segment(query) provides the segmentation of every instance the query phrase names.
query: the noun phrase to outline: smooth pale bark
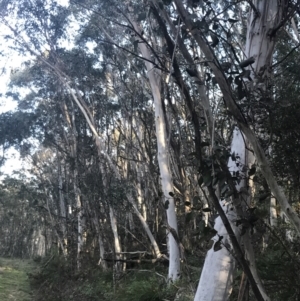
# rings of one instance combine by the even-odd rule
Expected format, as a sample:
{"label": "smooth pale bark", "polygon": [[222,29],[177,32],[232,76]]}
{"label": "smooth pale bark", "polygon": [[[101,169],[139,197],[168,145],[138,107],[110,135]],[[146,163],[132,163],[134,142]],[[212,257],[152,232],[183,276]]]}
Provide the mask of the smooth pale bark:
{"label": "smooth pale bark", "polygon": [[[145,221],[147,221],[147,210],[144,198],[144,194],[142,190],[142,181],[145,173],[144,170],[144,164],[142,164],[143,160],[140,150],[137,154],[137,156],[138,162],[135,163],[135,167],[137,176],[136,183],[137,194],[138,204]],[[137,121],[135,115],[133,118],[133,122],[136,127],[136,131],[140,142],[142,147],[144,148],[144,137],[142,129],[143,127],[139,125],[138,121]]]}
{"label": "smooth pale bark", "polygon": [[[109,210],[111,226],[114,238],[115,256],[115,257],[118,261],[120,258],[121,260],[120,255],[122,251],[118,233],[117,222],[114,211],[114,210],[109,204]],[[118,263],[117,261],[116,266],[117,271],[119,271],[121,270],[121,266],[119,261]]]}
{"label": "smooth pale bark", "polygon": [[[136,154],[137,160],[136,162],[132,161],[132,166],[135,170],[136,174],[135,184],[137,196],[137,201],[139,213],[143,214],[143,220],[146,221],[147,219],[147,211],[146,206],[144,200],[144,193],[142,189],[142,182],[144,175],[144,167],[143,160],[142,155],[139,149]],[[144,145],[143,136],[143,131],[142,133],[143,126],[138,124],[139,123],[135,115],[132,116],[132,121],[130,125],[130,129],[126,130],[125,127],[124,133],[129,141],[133,139],[133,138],[137,139],[141,147],[145,146]],[[128,152],[127,157],[130,157],[129,153],[133,151],[126,145],[126,151]],[[126,174],[125,178],[128,178],[127,173]],[[133,131],[135,133],[132,135]],[[131,204],[133,202],[130,200]]]}
{"label": "smooth pale bark", "polygon": [[[131,197],[128,193],[127,198],[132,205],[135,213],[139,219],[151,243],[154,254],[156,258],[160,258],[162,255],[160,251],[159,247],[147,223],[146,218],[146,208],[143,199],[143,194],[141,184],[141,180],[143,173],[143,167],[141,163],[142,161],[142,157],[140,152],[138,152],[138,162],[134,163],[133,164],[136,170],[137,176],[137,194],[138,206],[132,196]],[[136,125],[137,121],[133,117],[133,123],[137,128],[137,134],[141,145],[143,144],[142,139],[142,133],[141,128]],[[131,212],[128,212],[127,216],[129,221],[129,225],[132,231],[134,227],[133,219]],[[127,174],[128,169],[127,165],[129,164],[127,160],[122,164],[124,172],[124,177],[128,179],[128,172]],[[130,140],[130,137],[128,128],[125,123],[125,129],[123,134]],[[129,153],[130,151],[128,148],[127,153],[128,151],[127,157],[130,157]],[[144,214],[141,213],[141,209],[142,211]]]}
{"label": "smooth pale bark", "polygon": [[277,216],[276,203],[276,199],[273,197],[271,197],[270,202],[270,223],[271,227],[276,227],[277,225]]}
{"label": "smooth pale bark", "polygon": [[[278,1],[260,1],[256,0],[252,2],[261,14],[259,18],[256,17],[256,13],[252,10],[247,23],[252,25],[248,27],[246,45],[245,50],[246,58],[253,57],[255,58],[255,62],[251,66],[254,73],[254,82],[258,81],[260,77],[270,76],[270,67],[271,66],[275,43],[275,38],[270,39],[270,33],[276,24],[278,24],[282,17],[282,9],[278,5]],[[271,226],[275,226],[277,223],[276,202],[276,198],[271,197],[270,202],[270,222]]]}
{"label": "smooth pale bark", "polygon": [[[169,164],[169,155],[168,142],[166,130],[166,123],[162,106],[162,101],[160,91],[161,77],[161,73],[150,61],[152,60],[149,50],[142,41],[139,46],[142,56],[146,59],[145,63],[149,80],[154,101],[155,111],[155,121],[157,144],[157,154],[160,173],[162,190],[163,190],[164,202],[168,204],[167,209],[167,220],[170,227],[175,230],[178,236],[177,221],[174,199],[169,193],[173,193],[173,188],[172,177]],[[180,255],[179,246],[170,230],[168,233],[169,263],[168,279],[174,281],[178,279],[180,275]],[[134,23],[136,32],[140,32],[139,27]]]}
{"label": "smooth pale bark", "polygon": [[42,257],[45,256],[46,252],[45,237],[42,233],[43,232],[41,228],[38,229],[33,231],[31,243],[31,251],[29,255],[33,257],[40,256]]}
{"label": "smooth pale bark", "polygon": [[77,191],[75,193],[75,197],[77,212],[77,225],[78,229],[77,236],[77,268],[80,269],[81,267],[81,260],[83,249],[85,245],[86,240],[85,227],[85,220],[84,218],[83,209],[79,192],[77,186],[76,187]]}
{"label": "smooth pale bark", "polygon": [[[257,12],[252,9],[250,11],[248,22],[247,31],[245,51],[246,59],[253,57],[256,61],[250,66],[254,71],[254,75],[256,78],[270,75],[270,66],[272,62],[275,44],[275,35],[272,36],[272,31],[282,20],[283,8],[284,10],[283,4],[279,4],[278,0],[260,1],[262,0],[251,1],[256,8]],[[258,11],[260,15],[257,15]]]}
{"label": "smooth pale bark", "polygon": [[[236,261],[232,255],[232,247],[230,238],[219,215],[215,221],[215,230],[219,233],[212,239],[216,242],[219,238],[219,236],[223,236],[222,242],[228,247],[227,248],[223,245],[221,250],[215,252],[213,247],[209,250],[206,256],[199,283],[194,300],[195,301],[219,301],[228,300],[232,290],[234,272],[236,264]],[[245,143],[241,133],[238,129],[234,129],[233,138],[231,148],[231,153],[234,153],[241,158],[237,161],[229,160],[228,165],[229,171],[232,173],[241,169],[246,162]],[[223,202],[222,207],[226,215],[237,238],[239,239],[239,229],[234,225],[237,218],[237,214],[232,204],[225,205]],[[243,179],[236,187],[238,191],[245,185],[245,181]],[[236,162],[240,163],[238,168]]]}
{"label": "smooth pale bark", "polygon": [[[136,171],[136,185],[137,197],[138,205],[143,215],[144,220],[148,219],[147,218],[146,210],[145,205],[143,201],[143,196],[141,180],[142,182],[142,174],[141,165],[140,163],[136,163],[135,165]],[[141,159],[139,156],[139,160]]]}
{"label": "smooth pale bark", "polygon": [[[202,271],[200,280],[195,296],[194,301],[219,301],[228,300],[232,290],[233,276],[235,265],[235,260],[228,250],[224,247],[219,251],[215,252],[212,247],[207,253]],[[218,235],[222,235],[224,242],[230,242],[227,232],[220,217],[216,217],[214,229],[218,231]],[[216,236],[212,239],[217,242],[218,236]]]}

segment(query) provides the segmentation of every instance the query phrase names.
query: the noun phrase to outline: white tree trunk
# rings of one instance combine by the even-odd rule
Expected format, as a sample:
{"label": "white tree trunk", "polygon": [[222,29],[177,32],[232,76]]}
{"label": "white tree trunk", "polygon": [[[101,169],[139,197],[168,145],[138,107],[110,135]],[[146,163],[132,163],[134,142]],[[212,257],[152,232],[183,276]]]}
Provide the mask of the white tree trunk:
{"label": "white tree trunk", "polygon": [[[200,281],[195,296],[194,301],[221,301],[228,300],[232,290],[233,276],[235,265],[235,260],[228,250],[224,246],[220,251],[215,252],[212,247],[207,253],[201,275]],[[216,217],[214,229],[218,231],[218,235],[222,235],[224,237],[223,240],[228,242],[230,241],[226,230],[220,217]],[[212,239],[217,242],[218,236],[216,236]]]}
{"label": "white tree trunk", "polygon": [[83,249],[85,245],[86,241],[85,224],[85,220],[79,191],[76,184],[75,186],[74,184],[76,190],[75,192],[75,196],[77,212],[77,225],[78,229],[77,234],[77,268],[80,269],[81,267],[81,260]]}
{"label": "white tree trunk", "polygon": [[[219,236],[223,236],[222,243],[230,247],[227,249],[223,244],[221,250],[214,252],[213,246],[207,253],[201,275],[200,280],[194,300],[197,301],[221,301],[228,300],[232,290],[233,279],[236,262],[231,253],[232,251],[231,242],[224,225],[220,217],[216,217],[214,229],[219,232],[213,239],[214,241],[218,241]],[[229,159],[228,166],[231,173],[239,170],[241,175],[242,174],[241,170],[246,161],[245,145],[243,137],[240,131],[236,128],[233,134],[233,138],[231,148],[231,153],[234,153],[240,157],[239,161],[239,167],[237,167],[236,162]],[[228,204],[222,207],[227,216],[233,230],[239,239],[239,230],[235,225],[235,221],[237,217],[235,209],[231,210],[233,205]],[[245,185],[245,181],[243,179],[236,187],[238,191]]]}
{"label": "white tree trunk", "polygon": [[276,199],[273,197],[271,197],[270,202],[270,223],[271,227],[276,227],[277,225],[277,216],[276,203]]}
{"label": "white tree trunk", "polygon": [[[158,83],[156,80],[155,71],[156,70],[152,67],[148,69],[148,75],[151,86],[154,99],[155,109],[155,119],[157,142],[159,170],[160,168],[161,184],[162,188],[164,197],[164,202],[168,204],[167,209],[167,218],[169,226],[175,230],[178,234],[177,223],[177,219],[176,215],[174,198],[169,195],[173,192],[173,188],[171,172],[169,167],[168,146],[166,128],[162,106],[161,102],[162,102]],[[180,276],[180,256],[179,247],[173,235],[169,232],[168,234],[169,252],[169,269],[168,278],[174,281]]]}
{"label": "white tree trunk", "polygon": [[260,1],[262,0],[255,0],[251,2],[256,8],[260,15],[258,15],[252,8],[249,16],[247,30],[246,44],[245,49],[246,58],[254,57],[255,61],[251,66],[253,68],[255,77],[265,77],[270,71],[270,65],[272,61],[274,51],[275,41],[275,37],[272,38],[270,34],[276,25],[278,25],[282,18],[282,12],[285,7],[280,7],[278,0]]}
{"label": "white tree trunk", "polygon": [[[155,112],[155,120],[157,144],[158,154],[157,154],[160,173],[162,190],[163,190],[164,200],[163,200],[167,208],[167,220],[170,227],[178,233],[177,224],[177,218],[175,208],[174,198],[169,195],[173,192],[173,188],[171,172],[169,167],[168,142],[166,130],[166,123],[162,106],[162,101],[160,91],[161,73],[151,62],[151,56],[149,51],[145,44],[142,41],[139,46],[142,56],[148,60],[145,63],[150,84],[154,100]],[[179,247],[170,230],[168,233],[169,259],[169,264],[168,279],[174,281],[178,279],[180,275],[180,254]],[[138,26],[133,22],[135,29],[140,32]]]}
{"label": "white tree trunk", "polygon": [[[120,258],[121,250],[121,246],[118,233],[117,225],[117,221],[115,216],[114,209],[109,204],[109,209],[111,226],[114,238],[114,244],[116,256],[114,257],[118,260],[122,258]],[[121,265],[119,261],[118,263],[117,261],[116,266],[117,271],[120,271],[121,269]]]}
{"label": "white tree trunk", "polygon": [[[134,165],[136,173],[136,182],[137,198],[139,209],[145,220],[146,222],[147,220],[147,210],[144,197],[145,193],[142,189],[142,181],[146,172],[144,172],[145,168],[143,163],[142,150],[137,152],[137,156],[138,162],[135,162]],[[144,148],[144,143],[143,126],[140,124],[135,115],[133,115],[132,118],[133,127],[135,128],[136,135],[140,145]]]}

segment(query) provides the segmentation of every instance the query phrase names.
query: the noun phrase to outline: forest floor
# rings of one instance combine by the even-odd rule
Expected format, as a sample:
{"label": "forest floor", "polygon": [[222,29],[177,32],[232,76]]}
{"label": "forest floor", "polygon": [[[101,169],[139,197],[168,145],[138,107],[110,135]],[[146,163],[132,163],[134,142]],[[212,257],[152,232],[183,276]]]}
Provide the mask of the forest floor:
{"label": "forest floor", "polygon": [[31,273],[35,269],[37,265],[33,261],[29,260],[25,260],[10,258],[12,259],[4,258],[0,258],[0,300],[11,301],[29,301],[33,300],[33,293],[30,287],[30,283],[29,278],[27,273]]}

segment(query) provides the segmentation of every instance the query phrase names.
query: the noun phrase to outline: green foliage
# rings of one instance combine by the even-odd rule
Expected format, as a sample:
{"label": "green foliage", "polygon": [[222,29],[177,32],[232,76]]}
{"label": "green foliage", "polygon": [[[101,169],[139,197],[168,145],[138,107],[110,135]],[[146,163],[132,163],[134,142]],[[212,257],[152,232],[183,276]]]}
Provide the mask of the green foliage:
{"label": "green foliage", "polygon": [[[193,300],[194,289],[185,278],[173,284],[167,284],[165,279],[160,273],[165,274],[166,272],[165,268],[151,266],[151,269],[137,270],[129,270],[120,275],[115,275],[111,272],[105,272],[98,266],[92,263],[84,266],[80,272],[73,269],[71,264],[61,256],[55,254],[42,259],[39,273],[30,274],[30,278],[32,286],[37,293],[34,300],[55,301],[69,301],[67,300],[80,301],[84,300],[91,301],[98,301],[96,300],[107,301],[115,300],[122,301],[163,301],[168,300],[187,301]],[[155,271],[159,269],[159,274]]]}
{"label": "green foliage", "polygon": [[168,287],[168,286],[163,279],[157,277],[159,276],[152,276],[147,273],[140,272],[136,274],[123,284],[120,288],[116,295],[116,300],[125,301],[137,301],[141,300],[148,301],[162,301],[166,299],[174,299],[176,292],[175,288],[172,286]]}
{"label": "green foliage", "polygon": [[274,230],[274,234],[271,233],[267,243],[266,249],[257,258],[257,263],[260,274],[267,290],[270,296],[271,300],[276,301],[282,301],[280,300],[291,301],[296,300],[300,293],[299,287],[300,283],[300,279],[299,275],[300,269],[300,264],[298,256],[299,244],[297,241],[293,242],[287,240],[286,235],[287,227],[282,223],[277,230]]}
{"label": "green foliage", "polygon": [[32,130],[35,124],[36,117],[33,113],[29,113],[17,111],[13,113],[9,112],[0,114],[0,144],[6,146],[6,147],[18,145],[22,142],[22,140],[32,136],[33,132]]}
{"label": "green foliage", "polygon": [[[24,180],[7,177],[2,180],[0,187],[0,254],[3,256],[11,256],[25,258],[38,255],[36,252],[38,248],[34,241],[37,238],[36,233],[43,228],[43,218],[32,204],[34,199],[38,200],[40,196],[35,186],[28,181],[25,185]],[[23,174],[19,174],[20,179]]]}
{"label": "green foliage", "polygon": [[0,258],[0,300],[13,300],[28,301],[32,301],[31,291],[28,278],[27,273],[30,272],[35,268],[35,264],[28,260],[23,260],[4,258]]}
{"label": "green foliage", "polygon": [[95,301],[98,300],[110,300],[112,288],[111,281],[112,283],[112,278],[111,274],[102,272],[97,266],[93,268],[88,267],[79,273],[76,273],[71,263],[63,258],[56,254],[54,254],[43,259],[41,263],[41,268],[39,272],[35,274],[31,274],[31,283],[33,287],[37,289],[37,293],[34,300],[56,301],[79,300]]}

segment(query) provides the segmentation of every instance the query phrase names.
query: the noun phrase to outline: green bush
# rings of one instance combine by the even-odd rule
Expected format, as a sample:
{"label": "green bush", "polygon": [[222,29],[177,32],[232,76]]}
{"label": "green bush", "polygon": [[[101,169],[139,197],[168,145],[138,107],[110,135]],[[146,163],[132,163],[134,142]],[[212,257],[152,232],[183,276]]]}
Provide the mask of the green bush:
{"label": "green bush", "polygon": [[167,284],[165,279],[162,275],[167,275],[167,268],[160,266],[147,266],[147,271],[145,267],[132,271],[127,271],[117,276],[110,272],[103,272],[100,267],[92,263],[84,265],[84,267],[79,273],[69,262],[59,255],[53,255],[42,260],[40,271],[36,274],[31,275],[31,283],[37,293],[35,300],[52,301],[99,301],[164,301],[168,300],[173,301],[192,301],[194,294],[193,288],[186,279],[181,280],[173,284]]}
{"label": "green bush", "polygon": [[176,292],[175,288],[172,286],[168,286],[163,279],[160,279],[156,276],[146,275],[143,276],[143,271],[132,276],[128,280],[121,283],[116,293],[116,300],[123,301],[141,301],[139,300],[148,301],[161,301],[170,299],[173,300],[175,296]]}

